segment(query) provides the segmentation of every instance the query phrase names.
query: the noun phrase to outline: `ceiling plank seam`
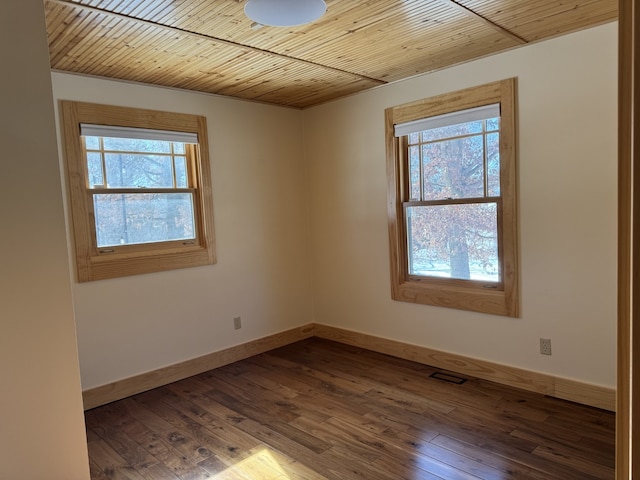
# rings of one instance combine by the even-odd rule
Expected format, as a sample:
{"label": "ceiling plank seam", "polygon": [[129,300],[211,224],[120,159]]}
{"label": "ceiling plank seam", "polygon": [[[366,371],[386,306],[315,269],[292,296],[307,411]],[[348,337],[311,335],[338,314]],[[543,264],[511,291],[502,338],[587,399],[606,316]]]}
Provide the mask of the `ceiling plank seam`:
{"label": "ceiling plank seam", "polygon": [[130,21],[158,28],[165,29],[218,43],[251,52],[257,53],[271,57],[278,58],[344,74],[348,75],[382,85],[389,82],[357,73],[317,63],[307,60],[278,53],[243,44],[180,28],[115,12],[97,7],[77,3],[71,0],[45,0],[48,2],[67,6],[72,8],[76,8]]}
{"label": "ceiling plank seam", "polygon": [[489,19],[469,8],[453,0],[442,0],[442,2],[482,22],[494,30],[522,45],[529,43],[526,39],[495,23]]}

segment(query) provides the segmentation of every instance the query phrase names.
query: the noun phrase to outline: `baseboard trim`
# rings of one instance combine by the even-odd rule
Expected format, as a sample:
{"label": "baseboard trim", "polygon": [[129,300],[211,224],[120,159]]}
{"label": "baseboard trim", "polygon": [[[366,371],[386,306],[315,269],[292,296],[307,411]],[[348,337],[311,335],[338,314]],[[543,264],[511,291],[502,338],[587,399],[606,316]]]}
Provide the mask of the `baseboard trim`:
{"label": "baseboard trim", "polygon": [[608,410],[615,411],[616,393],[614,389],[499,364],[454,354],[321,324],[308,324],[189,360],[84,391],[83,395],[84,409],[86,410],[202,373],[206,371],[311,337],[317,337],[382,353],[458,373],[496,382],[502,384]]}
{"label": "baseboard trim", "polygon": [[526,370],[440,351],[330,326],[315,323],[314,336],[374,351],[463,374],[571,401],[615,412],[616,400],[616,393],[614,389],[550,375]]}
{"label": "baseboard trim", "polygon": [[83,403],[86,410],[177,381],[187,378],[191,376],[269,351],[313,336],[314,328],[313,323],[271,335],[245,343],[166,367],[124,379],[108,384],[83,391]]}

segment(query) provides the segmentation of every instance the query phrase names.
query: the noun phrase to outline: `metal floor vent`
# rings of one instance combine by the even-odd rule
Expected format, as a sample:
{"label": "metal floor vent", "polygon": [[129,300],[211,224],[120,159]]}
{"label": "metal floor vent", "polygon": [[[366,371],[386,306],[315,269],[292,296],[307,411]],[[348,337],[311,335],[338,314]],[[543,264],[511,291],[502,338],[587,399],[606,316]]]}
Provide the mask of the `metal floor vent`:
{"label": "metal floor vent", "polygon": [[442,372],[435,372],[430,375],[431,379],[432,378],[460,385],[466,383],[467,379],[450,374]]}

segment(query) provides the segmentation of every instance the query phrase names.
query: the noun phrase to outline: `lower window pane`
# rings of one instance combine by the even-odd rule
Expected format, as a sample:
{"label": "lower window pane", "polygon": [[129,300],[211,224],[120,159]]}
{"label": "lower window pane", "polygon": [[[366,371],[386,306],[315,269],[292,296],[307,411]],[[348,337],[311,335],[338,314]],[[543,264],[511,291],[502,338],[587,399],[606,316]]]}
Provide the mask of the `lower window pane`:
{"label": "lower window pane", "polygon": [[150,194],[94,194],[94,203],[97,245],[99,247],[194,239],[195,235],[193,203],[192,195],[188,193],[154,193]]}
{"label": "lower window pane", "polygon": [[500,282],[500,272],[498,254],[497,223],[497,203],[480,203],[474,204],[443,205],[406,207],[408,247],[408,266],[410,275],[439,277],[496,282]]}

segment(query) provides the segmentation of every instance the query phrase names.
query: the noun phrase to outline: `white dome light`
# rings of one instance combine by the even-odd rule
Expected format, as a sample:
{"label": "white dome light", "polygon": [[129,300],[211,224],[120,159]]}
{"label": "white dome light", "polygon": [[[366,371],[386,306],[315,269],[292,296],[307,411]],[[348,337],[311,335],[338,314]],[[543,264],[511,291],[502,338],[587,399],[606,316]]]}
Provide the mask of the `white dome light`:
{"label": "white dome light", "polygon": [[324,0],[249,0],[245,5],[244,10],[247,17],[259,24],[268,26],[283,27],[296,26],[312,22],[321,17],[326,11],[326,5]]}

